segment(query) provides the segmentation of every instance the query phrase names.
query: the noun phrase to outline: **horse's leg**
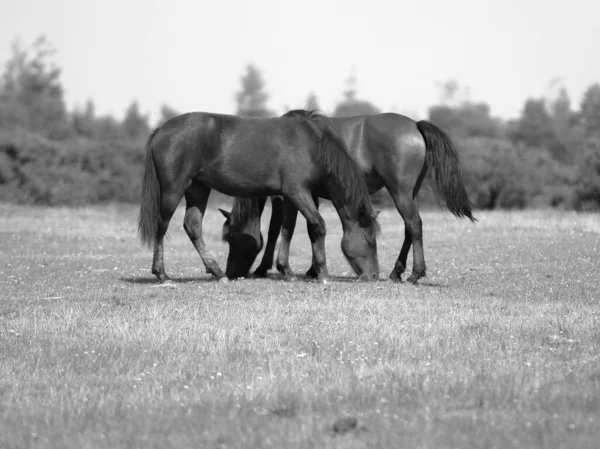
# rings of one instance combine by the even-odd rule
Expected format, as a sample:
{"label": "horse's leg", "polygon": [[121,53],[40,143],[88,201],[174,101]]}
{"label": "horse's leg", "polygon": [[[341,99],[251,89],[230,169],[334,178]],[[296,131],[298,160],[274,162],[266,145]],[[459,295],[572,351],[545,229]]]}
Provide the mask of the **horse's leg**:
{"label": "horse's leg", "polygon": [[[293,218],[293,223],[290,224],[291,228],[289,232],[284,229],[281,233],[281,244],[279,247],[279,253],[277,256],[277,269],[284,274],[288,273],[293,276],[292,270],[290,267],[290,245],[296,224],[296,220],[298,216],[298,210],[294,212],[289,212],[293,214],[290,220]],[[310,267],[306,273],[305,276],[310,279],[315,279],[319,277],[319,273],[312,262]],[[319,210],[319,197],[313,195],[313,201],[317,210]],[[306,224],[306,228],[310,236],[310,224],[307,220]]]}
{"label": "horse's leg", "polygon": [[275,249],[278,237],[282,227],[283,217],[283,198],[279,196],[272,196],[271,199],[272,209],[272,213],[269,226],[267,243],[265,249],[261,262],[253,274],[254,277],[266,277],[268,270],[272,269]]}
{"label": "horse's leg", "polygon": [[161,193],[160,215],[160,219],[155,238],[152,268],[152,273],[157,276],[158,280],[162,283],[167,281],[170,279],[165,270],[164,263],[164,238],[168,228],[171,219],[182,197],[182,192],[171,191]]}
{"label": "horse's leg", "polygon": [[[304,275],[308,278],[313,279],[314,279],[318,277],[318,273],[316,268],[315,268],[314,264],[311,264],[311,266]],[[319,199],[317,196],[313,196],[313,200],[316,207],[318,211],[319,205]],[[307,231],[309,225],[307,221]]]}
{"label": "horse's leg", "polygon": [[421,277],[425,276],[426,269],[424,257],[422,230],[422,221],[418,210],[416,201],[412,196],[412,192],[393,192],[392,197],[398,211],[404,220],[405,226],[405,238],[399,255],[394,268],[390,275],[390,280],[401,282],[401,276],[406,268],[408,253],[412,243],[413,247],[413,267],[412,272],[407,281],[415,284]]}
{"label": "horse's leg", "polygon": [[289,253],[291,241],[295,229],[297,218],[298,210],[293,203],[286,199],[283,199],[283,220],[281,232],[281,239],[276,266],[277,270],[283,274],[286,280],[292,280],[296,278],[289,264]]}
{"label": "horse's leg", "polygon": [[289,203],[293,203],[294,206],[288,206],[288,208],[293,208],[299,210],[307,220],[307,228],[309,237],[311,241],[312,253],[312,267],[316,271],[319,282],[326,283],[329,279],[326,261],[325,243],[326,229],[325,221],[319,213],[312,195],[307,191],[299,191],[285,199],[284,206],[284,210]]}
{"label": "horse's leg", "polygon": [[200,256],[206,268],[206,272],[214,275],[220,281],[227,281],[227,278],[216,261],[214,256],[206,247],[202,234],[202,227],[203,219],[211,189],[197,182],[193,182],[188,188],[185,193],[186,203],[186,211],[184,221],[184,228],[186,232]]}
{"label": "horse's leg", "polygon": [[412,238],[405,220],[404,222],[405,228],[404,233],[405,237],[398,257],[393,270],[392,271],[389,276],[390,279],[395,282],[402,282],[401,275],[405,272],[408,254],[412,245]]}
{"label": "horse's leg", "polygon": [[[278,257],[277,266],[278,270],[288,277],[294,276],[289,264],[289,250],[297,219],[297,210],[288,212],[290,215],[290,221],[288,230],[285,226],[281,232],[281,242]],[[308,278],[314,279],[318,277],[318,272],[314,265],[312,262],[310,267],[307,271],[305,275]],[[313,202],[318,212],[319,203],[318,198],[319,197],[313,196]],[[307,230],[310,236],[310,224],[307,220]]]}

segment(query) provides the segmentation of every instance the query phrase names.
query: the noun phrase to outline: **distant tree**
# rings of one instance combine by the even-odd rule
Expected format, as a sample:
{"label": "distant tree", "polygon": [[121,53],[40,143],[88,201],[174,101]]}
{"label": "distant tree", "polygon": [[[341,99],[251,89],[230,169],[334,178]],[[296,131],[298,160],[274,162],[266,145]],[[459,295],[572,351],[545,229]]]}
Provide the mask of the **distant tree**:
{"label": "distant tree", "polygon": [[529,146],[536,147],[543,146],[550,138],[552,134],[552,120],[547,110],[543,99],[528,99],[525,104],[519,119],[515,124],[515,128],[511,134],[513,140],[522,142]]}
{"label": "distant tree", "polygon": [[337,104],[332,115],[338,117],[348,117],[360,115],[372,115],[377,114],[381,111],[368,101],[357,99],[356,77],[352,75],[348,78],[346,89],[344,93],[345,99],[341,102]]}
{"label": "distant tree", "polygon": [[125,115],[123,122],[123,126],[126,136],[132,139],[137,139],[146,136],[149,132],[148,115],[141,115],[138,102],[134,100],[127,109]]}
{"label": "distant tree", "polygon": [[551,117],[553,130],[558,140],[566,146],[568,146],[570,132],[572,125],[573,113],[571,110],[571,104],[569,96],[565,88],[561,88],[556,97],[549,102],[549,110]]}
{"label": "distant tree", "polygon": [[586,142],[580,155],[577,166],[577,177],[578,183],[576,189],[577,198],[580,208],[589,208],[600,209],[600,138],[596,137],[591,137]]}
{"label": "distant tree", "polygon": [[502,133],[502,123],[491,116],[489,106],[484,103],[477,103],[465,102],[456,106],[436,105],[429,108],[429,120],[435,123],[447,132],[454,137],[499,137]]}
{"label": "distant tree", "polygon": [[586,136],[600,136],[600,83],[596,83],[588,87],[584,94],[580,109],[581,119],[585,130]]}
{"label": "distant tree", "polygon": [[242,90],[236,94],[237,108],[236,114],[240,116],[249,117],[268,117],[274,114],[267,108],[268,94],[264,91],[265,83],[261,73],[255,65],[249,64],[245,75],[241,78],[242,86]]}
{"label": "distant tree", "polygon": [[320,106],[319,106],[317,98],[313,91],[308,96],[306,100],[306,103],[305,108],[308,110],[320,110]]}
{"label": "distant tree", "polygon": [[550,111],[555,131],[559,135],[566,135],[570,127],[572,115],[570,98],[565,88],[561,88],[558,93],[557,97],[550,102]]}
{"label": "distant tree", "polygon": [[63,138],[68,136],[69,130],[63,88],[60,80],[61,70],[51,61],[56,51],[43,34],[36,39],[29,50],[24,50],[16,41],[12,47],[12,55],[6,64],[0,82],[0,122],[6,125],[17,126],[44,134],[53,138]]}
{"label": "distant tree", "polygon": [[130,137],[125,134],[124,126],[113,117],[109,115],[103,116],[97,116],[95,112],[95,105],[90,98],[86,103],[84,108],[76,107],[71,114],[74,132],[79,136],[100,141],[107,141],[122,140]]}
{"label": "distant tree", "polygon": [[503,208],[523,208],[526,204],[526,189],[523,170],[518,150],[507,140],[478,137],[477,138],[461,139],[458,146],[461,151],[461,161],[464,168],[465,182],[470,198],[478,208],[488,209]]}
{"label": "distant tree", "polygon": [[533,99],[531,98],[526,100],[521,116],[517,121],[512,123],[512,128],[509,134],[511,139],[515,143],[519,143],[528,147],[545,148],[556,159],[563,162],[567,162],[570,158],[568,150],[558,137],[555,130],[555,123],[547,108],[546,103],[544,99]]}
{"label": "distant tree", "polygon": [[583,123],[579,123],[580,114],[575,113],[571,107],[571,101],[566,89],[562,86],[558,91],[555,97],[548,100],[548,106],[552,122],[552,126],[555,138],[558,143],[557,147],[564,149],[564,154],[558,158],[566,162],[571,163],[575,162],[577,150],[582,147],[585,139],[585,131]]}
{"label": "distant tree", "polygon": [[447,107],[456,108],[461,106],[461,105],[470,101],[469,96],[470,98],[468,87],[462,86],[455,80],[451,79],[438,84],[439,94],[439,104]]}
{"label": "distant tree", "polygon": [[337,105],[334,111],[333,116],[338,117],[349,117],[361,115],[372,115],[380,113],[380,110],[371,103],[367,101],[363,100],[345,100]]}
{"label": "distant tree", "polygon": [[498,137],[504,133],[504,123],[500,120],[491,116],[490,106],[485,103],[478,103],[471,101],[468,87],[462,86],[455,80],[449,80],[444,82],[438,83],[439,95],[438,103],[429,108],[429,119],[454,137],[466,138],[473,137],[486,137],[493,138]]}
{"label": "distant tree", "polygon": [[110,115],[95,118],[95,131],[94,136],[97,140],[104,141],[122,140],[128,138],[125,132],[124,128],[120,122]]}
{"label": "distant tree", "polygon": [[164,123],[170,119],[180,115],[180,113],[168,105],[164,104],[161,107],[160,111],[161,115],[160,123]]}
{"label": "distant tree", "polygon": [[77,135],[88,137],[96,137],[96,127],[95,106],[92,100],[88,99],[83,110],[77,107],[76,107],[72,113],[72,120],[74,129]]}

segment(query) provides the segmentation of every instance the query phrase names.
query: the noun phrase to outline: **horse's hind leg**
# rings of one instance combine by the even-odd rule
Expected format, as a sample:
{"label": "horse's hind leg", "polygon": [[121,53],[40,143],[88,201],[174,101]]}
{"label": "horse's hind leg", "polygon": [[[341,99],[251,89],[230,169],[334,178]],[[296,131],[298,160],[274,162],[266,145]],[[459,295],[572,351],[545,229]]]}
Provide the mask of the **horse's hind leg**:
{"label": "horse's hind leg", "polygon": [[169,277],[166,273],[164,265],[164,238],[168,228],[171,219],[182,197],[182,193],[178,192],[163,192],[161,196],[160,215],[160,220],[155,237],[152,269],[152,273],[157,276],[158,280],[162,283],[168,281]]}
{"label": "horse's hind leg", "polygon": [[412,245],[412,241],[411,234],[405,220],[405,237],[398,257],[395,264],[394,268],[390,274],[390,279],[395,282],[402,282],[401,275],[405,272],[408,254]]}
{"label": "horse's hind leg", "polygon": [[277,270],[281,272],[286,280],[291,280],[296,278],[289,264],[289,253],[291,241],[296,225],[298,210],[289,200],[284,199],[283,206],[283,220],[281,232],[281,241],[278,254],[276,266]]}
{"label": "horse's hind leg", "polygon": [[425,276],[426,270],[424,256],[422,232],[422,221],[417,206],[416,202],[411,193],[393,192],[392,197],[397,209],[404,220],[405,226],[405,238],[400,253],[393,269],[390,275],[390,279],[394,281],[401,282],[401,276],[406,268],[408,253],[412,243],[413,247],[413,267],[412,272],[407,281],[415,284],[421,277]]}
{"label": "horse's hind leg", "polygon": [[200,256],[205,266],[207,273],[211,273],[221,281],[226,281],[227,279],[225,275],[216,261],[214,255],[206,249],[205,243],[203,239],[202,230],[203,217],[205,212],[211,189],[197,182],[193,182],[188,188],[185,193],[186,203],[186,211],[184,221],[184,228],[186,232]]}
{"label": "horse's hind leg", "polygon": [[254,272],[253,277],[266,277],[268,271],[272,268],[276,244],[282,227],[283,217],[283,198],[280,196],[272,196],[271,199],[272,209],[272,213],[269,226],[267,242],[261,263]]}
{"label": "horse's hind leg", "polygon": [[[314,265],[315,264],[311,264],[311,267],[306,271],[305,276],[308,278],[314,279],[318,277],[318,272]],[[319,199],[317,196],[313,196],[313,200],[316,207],[318,211],[319,205]],[[307,221],[307,231],[309,226]]]}

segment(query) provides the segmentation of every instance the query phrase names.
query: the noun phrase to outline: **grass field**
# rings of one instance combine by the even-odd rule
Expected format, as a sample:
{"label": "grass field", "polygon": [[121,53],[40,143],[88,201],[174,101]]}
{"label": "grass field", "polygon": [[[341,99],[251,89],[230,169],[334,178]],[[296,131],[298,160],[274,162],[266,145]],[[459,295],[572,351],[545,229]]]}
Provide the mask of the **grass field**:
{"label": "grass field", "polygon": [[[331,208],[323,207],[328,227],[327,246],[328,266],[334,282],[325,286],[303,281],[283,282],[277,274],[266,280],[244,280],[221,284],[208,277],[182,228],[182,210],[177,211],[166,246],[167,271],[177,282],[161,288],[150,273],[151,252],[139,244],[136,234],[137,206],[116,206],[73,210],[0,206],[0,448],[356,448],[509,448],[598,448],[600,433],[600,216],[559,212],[478,212],[476,225],[439,211],[422,212],[428,276],[417,286],[387,282],[356,283],[340,251],[339,221]],[[380,216],[379,254],[382,271],[391,272],[404,233],[397,213],[385,210]],[[227,247],[220,241],[222,216],[211,206],[205,221],[205,239],[224,268]],[[292,267],[301,275],[308,267],[311,255],[303,219],[299,221],[291,256]]]}

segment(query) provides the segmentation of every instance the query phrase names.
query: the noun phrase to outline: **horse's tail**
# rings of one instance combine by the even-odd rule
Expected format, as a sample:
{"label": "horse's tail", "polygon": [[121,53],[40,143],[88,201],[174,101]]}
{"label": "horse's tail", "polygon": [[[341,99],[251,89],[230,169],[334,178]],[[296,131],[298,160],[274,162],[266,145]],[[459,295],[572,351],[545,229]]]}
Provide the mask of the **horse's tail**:
{"label": "horse's tail", "polygon": [[436,188],[436,194],[440,195],[443,199],[451,213],[460,218],[466,217],[475,223],[476,219],[472,215],[471,210],[473,206],[468,197],[463,183],[459,156],[450,138],[445,132],[435,125],[425,120],[421,120],[416,123],[417,127],[424,139],[426,147],[426,165],[433,169]]}
{"label": "horse's tail", "polygon": [[298,117],[304,120],[319,137],[320,143],[320,155],[327,171],[336,181],[343,192],[345,198],[352,211],[356,213],[361,206],[371,205],[369,192],[363,172],[356,163],[348,151],[344,142],[331,127],[329,118],[313,110],[308,111],[300,109],[287,112],[283,117]]}
{"label": "horse's tail", "polygon": [[154,241],[158,227],[160,204],[161,199],[160,186],[156,172],[152,151],[151,143],[159,128],[152,132],[147,142],[146,149],[146,158],[141,197],[141,203],[138,224],[138,230],[143,244],[147,245],[151,247]]}

